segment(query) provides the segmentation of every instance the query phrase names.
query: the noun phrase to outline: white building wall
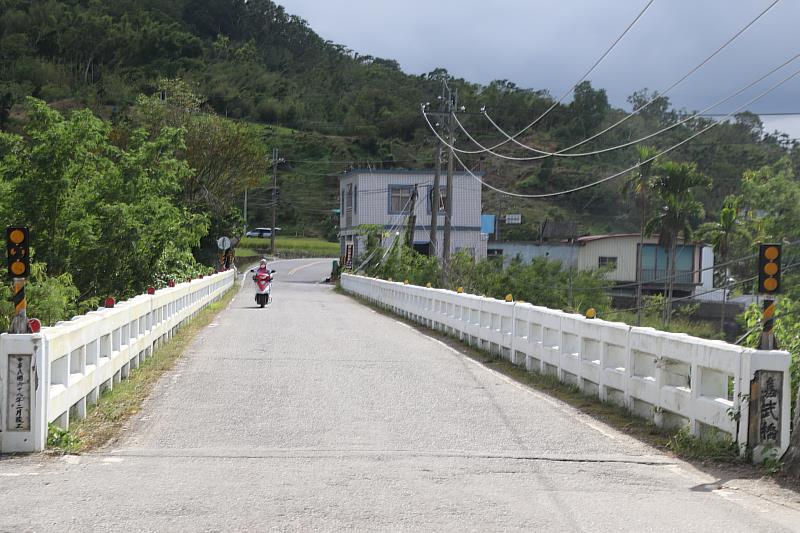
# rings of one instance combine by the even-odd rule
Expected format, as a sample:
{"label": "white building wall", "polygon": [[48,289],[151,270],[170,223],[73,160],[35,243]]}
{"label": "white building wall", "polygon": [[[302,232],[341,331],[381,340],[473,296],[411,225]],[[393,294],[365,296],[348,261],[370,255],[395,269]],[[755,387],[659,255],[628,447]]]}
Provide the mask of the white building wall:
{"label": "white building wall", "polygon": [[[579,247],[578,262],[578,269],[583,270],[598,269],[600,257],[617,257],[617,268],[606,275],[607,279],[613,281],[636,281],[636,265],[639,236],[627,236],[590,241]],[[645,243],[658,242],[654,239],[646,239]]]}
{"label": "white building wall", "polygon": [[[389,192],[392,185],[409,186],[418,185],[418,196],[415,208],[416,224],[414,235],[414,243],[430,243],[431,216],[428,194],[433,185],[434,176],[431,172],[360,170],[344,174],[340,181],[340,204],[342,195],[350,184],[357,190],[357,200],[350,224],[346,223],[347,202],[341,205],[340,232],[342,242],[346,243],[357,230],[357,226],[369,224],[383,226],[384,230],[392,234],[384,238],[384,244],[393,240],[396,232],[405,230],[409,214],[389,214]],[[478,259],[486,258],[486,241],[482,239],[480,232],[481,202],[481,185],[467,173],[455,174],[453,183],[452,252],[464,248],[472,249]],[[438,254],[442,253],[444,214],[439,214],[438,219]],[[443,190],[447,183],[447,177],[443,175],[439,181]]]}

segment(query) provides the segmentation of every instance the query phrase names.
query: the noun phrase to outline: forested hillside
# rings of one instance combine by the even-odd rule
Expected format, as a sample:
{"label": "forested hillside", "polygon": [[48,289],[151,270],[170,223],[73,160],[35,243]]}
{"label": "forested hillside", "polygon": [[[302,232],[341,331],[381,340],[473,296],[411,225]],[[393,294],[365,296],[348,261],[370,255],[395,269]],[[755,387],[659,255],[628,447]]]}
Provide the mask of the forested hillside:
{"label": "forested hillside", "polygon": [[[6,192],[1,206],[5,219],[31,223],[40,235],[48,231],[38,254],[51,276],[73,275],[82,301],[111,292],[130,293],[177,270],[194,268],[186,254],[202,259],[198,244],[212,248],[215,236],[240,232],[244,190],[250,188],[248,222],[253,226],[266,224],[272,199],[269,181],[271,148],[280,149],[278,224],[289,232],[335,237],[336,228],[330,209],[337,207],[337,173],[354,165],[401,167],[432,166],[435,140],[420,113],[420,102],[436,102],[443,78],[459,91],[461,105],[473,112],[485,106],[503,128],[516,132],[554,103],[549,93],[499,80],[484,86],[453,78],[443,68],[419,77],[402,73],[396,61],[361,55],[319,37],[306,23],[269,0],[45,0],[0,0],[0,172]],[[788,188],[796,188],[800,153],[786,136],[766,133],[758,117],[746,112],[671,153],[670,158],[691,163],[714,184],[700,196],[704,206],[700,222],[716,220],[727,196],[760,190],[760,204],[770,204],[766,184],[742,176],[781,176]],[[523,225],[503,228],[507,238],[534,239],[544,218],[579,222],[581,232],[636,230],[640,227],[630,195],[621,194],[625,177],[576,193],[545,200],[516,199],[485,190],[484,212],[494,213],[522,212]],[[547,193],[588,183],[634,164],[638,157],[635,145],[601,155],[566,159],[545,158],[535,162],[511,162],[490,156],[465,157],[467,166],[485,171],[487,181],[510,192]],[[519,140],[554,152],[575,144],[627,115],[609,104],[605,91],[584,81],[571,99],[558,106]],[[687,111],[673,109],[665,96],[613,130],[580,148],[585,151],[631,141],[689,116]],[[657,149],[670,146],[711,123],[694,118],[647,142]],[[466,114],[463,123],[482,142],[493,143],[500,139],[482,116]],[[133,235],[130,246],[110,249],[104,268],[92,270],[83,258],[100,255],[115,236]],[[146,191],[165,197],[161,217],[149,218]],[[641,88],[628,98],[633,108],[639,108],[656,95]],[[144,253],[155,237],[171,244],[161,255]],[[456,136],[461,147],[473,148],[464,134]],[[48,210],[27,204],[36,196]],[[118,278],[131,271],[139,272],[131,280]],[[504,147],[508,155],[531,155]],[[109,223],[126,213],[118,228]],[[79,152],[94,154],[88,162]],[[751,204],[761,212],[770,207]]]}
{"label": "forested hillside", "polygon": [[[283,224],[313,232],[325,231],[314,211],[327,209],[336,197],[331,176],[352,161],[380,161],[383,165],[410,166],[431,163],[432,137],[419,113],[419,103],[432,100],[440,91],[439,79],[449,75],[442,69],[420,77],[403,74],[395,61],[357,54],[316,35],[306,23],[269,0],[49,1],[0,0],[0,125],[9,128],[25,96],[35,96],[64,109],[87,106],[104,118],[120,120],[140,94],[156,94],[161,78],[183,78],[200,97],[201,106],[226,117],[317,133],[305,135],[282,129],[266,130],[261,141],[281,147],[284,158],[299,161],[326,159],[335,163],[313,165],[298,162],[285,168],[287,183],[306,191],[303,200],[293,207],[291,187],[282,187]],[[718,127],[675,154],[675,158],[694,161],[716,184],[707,200],[707,213],[713,217],[728,194],[738,192],[743,172],[778,160],[790,146],[787,138],[765,134],[758,117],[744,113],[734,124]],[[520,192],[548,192],[591,181],[636,162],[634,148],[595,157],[514,164],[491,159],[468,161],[486,171],[490,182]],[[579,216],[586,230],[617,230],[635,227],[623,205],[617,181],[549,202],[516,201],[487,194],[486,211],[523,211],[526,224],[514,230],[520,238],[531,238],[540,219]],[[624,112],[610,107],[604,91],[584,82],[571,103],[557,106],[525,140],[547,149],[559,149],[579,141],[620,118]],[[464,80],[452,80],[468,110],[486,105],[494,118],[508,130],[519,129],[553,102],[546,92],[521,88],[504,79],[483,87]],[[627,123],[583,147],[587,149],[617,144],[651,132],[683,115],[664,98]],[[704,125],[704,121],[692,121],[651,141],[657,146],[668,146]],[[466,125],[485,140],[496,139],[485,120],[473,118]],[[639,90],[629,98],[633,106],[641,106],[651,94]]]}

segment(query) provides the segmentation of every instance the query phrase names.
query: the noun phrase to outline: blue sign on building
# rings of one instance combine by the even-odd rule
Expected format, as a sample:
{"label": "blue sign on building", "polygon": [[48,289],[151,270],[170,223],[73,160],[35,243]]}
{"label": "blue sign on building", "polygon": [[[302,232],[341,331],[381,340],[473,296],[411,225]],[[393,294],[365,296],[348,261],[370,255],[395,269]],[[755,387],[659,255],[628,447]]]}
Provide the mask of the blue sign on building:
{"label": "blue sign on building", "polygon": [[496,215],[486,214],[481,214],[481,233],[490,234],[494,234],[496,226]]}

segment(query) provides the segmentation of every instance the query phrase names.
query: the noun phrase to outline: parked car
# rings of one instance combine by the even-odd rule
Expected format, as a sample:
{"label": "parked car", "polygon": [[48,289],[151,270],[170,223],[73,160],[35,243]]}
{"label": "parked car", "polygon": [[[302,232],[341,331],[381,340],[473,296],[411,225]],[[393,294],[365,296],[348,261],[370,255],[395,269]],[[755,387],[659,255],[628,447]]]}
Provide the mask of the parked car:
{"label": "parked car", "polygon": [[[255,228],[247,232],[246,235],[247,237],[264,238],[270,238],[272,235],[272,228],[261,228]],[[275,228],[276,234],[281,228]]]}

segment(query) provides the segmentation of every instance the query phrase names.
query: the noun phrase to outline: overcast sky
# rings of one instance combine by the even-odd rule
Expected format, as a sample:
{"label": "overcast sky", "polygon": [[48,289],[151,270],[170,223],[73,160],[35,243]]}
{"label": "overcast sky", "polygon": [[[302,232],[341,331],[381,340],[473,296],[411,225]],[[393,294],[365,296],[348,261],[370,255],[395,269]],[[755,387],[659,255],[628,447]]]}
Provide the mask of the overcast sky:
{"label": "overcast sky", "polygon": [[[546,89],[557,97],[575,83],[641,10],[648,0],[380,0],[276,0],[290,12],[306,19],[314,30],[324,38],[344,45],[358,53],[398,60],[405,72],[419,75],[443,66],[453,75],[484,84],[496,79],[508,79],[525,88]],[[664,89],[686,73],[765,9],[774,0],[656,0],[644,16],[589,78],[595,87],[606,88],[612,105],[628,109],[627,96],[640,88]],[[730,94],[800,52],[800,0],[783,0],[705,67],[668,94],[675,107],[699,110]],[[750,107],[753,112],[800,112],[800,75]],[[800,68],[800,58],[772,78],[715,112],[727,113]],[[762,117],[768,131],[778,129],[800,139],[800,115],[791,117]]]}

